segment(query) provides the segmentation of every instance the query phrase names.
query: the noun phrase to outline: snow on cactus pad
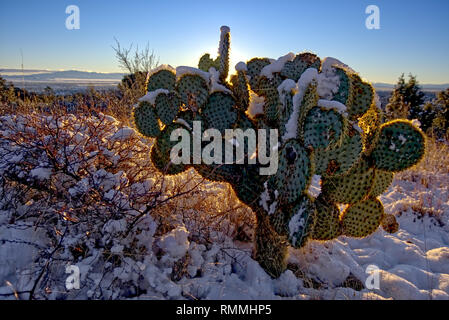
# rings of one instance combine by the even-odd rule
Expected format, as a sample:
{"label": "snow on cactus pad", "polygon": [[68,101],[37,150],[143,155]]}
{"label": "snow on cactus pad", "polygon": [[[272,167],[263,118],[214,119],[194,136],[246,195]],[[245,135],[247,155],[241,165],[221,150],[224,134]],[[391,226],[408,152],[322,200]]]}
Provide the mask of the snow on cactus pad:
{"label": "snow on cactus pad", "polygon": [[388,171],[395,172],[404,170],[416,164],[424,156],[425,150],[425,137],[421,130],[415,126],[410,121],[404,120],[395,120],[382,125],[377,145],[372,154],[377,168]]}

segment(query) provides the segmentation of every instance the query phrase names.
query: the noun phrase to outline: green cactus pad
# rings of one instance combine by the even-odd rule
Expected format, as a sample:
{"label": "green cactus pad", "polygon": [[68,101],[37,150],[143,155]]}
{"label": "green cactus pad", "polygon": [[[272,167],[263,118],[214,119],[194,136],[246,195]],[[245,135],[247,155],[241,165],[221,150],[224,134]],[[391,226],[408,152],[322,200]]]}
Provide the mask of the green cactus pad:
{"label": "green cactus pad", "polygon": [[[244,132],[249,129],[255,130],[257,136],[257,132],[255,124],[251,121],[245,113],[241,111],[237,111],[237,119],[231,128],[234,129],[240,129]],[[243,143],[244,151],[244,163],[248,163],[248,158],[252,156],[253,156],[254,152],[253,150],[249,150],[248,138],[244,138],[244,145]],[[241,158],[239,159],[237,163],[243,163]],[[269,140],[266,142],[269,143]],[[255,147],[257,148],[257,144]]]}
{"label": "green cactus pad", "polygon": [[265,98],[264,110],[264,114],[267,121],[272,123],[278,119],[278,113],[282,106],[277,88],[282,83],[280,76],[275,74],[273,78],[269,79],[265,77],[260,77],[259,81],[257,85],[254,90],[257,94]]}
{"label": "green cactus pad", "polygon": [[[172,175],[178,174],[184,171],[191,166],[188,164],[175,164],[171,162],[170,155],[172,149],[179,141],[171,141],[170,137],[173,131],[177,129],[181,129],[185,130],[185,127],[177,123],[173,123],[165,126],[153,147],[151,151],[151,159],[156,168],[163,174]],[[192,144],[189,149],[192,150]],[[193,139],[190,139],[191,144]],[[191,163],[191,158],[189,162]]]}
{"label": "green cactus pad", "polygon": [[133,114],[134,118],[135,125],[138,131],[143,135],[149,137],[155,137],[159,136],[160,132],[160,128],[157,117],[152,106],[146,102],[141,102],[135,110]]}
{"label": "green cactus pad", "polygon": [[209,94],[208,84],[206,82],[202,77],[198,75],[194,75],[186,74],[181,77],[176,84],[176,88],[179,95],[180,95],[181,101],[185,106],[193,110],[193,111],[197,111],[205,105],[207,101]]}
{"label": "green cactus pad", "polygon": [[278,120],[279,124],[279,136],[284,136],[287,130],[286,126],[288,122],[293,111],[293,94],[290,92],[286,93],[285,92],[284,98],[283,100],[279,106],[280,108],[277,113],[279,118]]}
{"label": "green cactus pad", "polygon": [[238,71],[237,74],[231,77],[232,89],[233,93],[236,98],[237,102],[237,108],[244,112],[248,109],[250,98],[249,89],[250,91],[249,83],[246,77],[245,72],[241,71]]}
{"label": "green cactus pad", "polygon": [[219,68],[218,70],[220,74],[220,80],[221,82],[225,82],[229,72],[229,64],[230,42],[230,32],[226,30],[227,28],[222,27],[221,30],[221,36],[219,48]]}
{"label": "green cactus pad", "polygon": [[340,140],[344,127],[343,118],[341,114],[334,110],[328,110],[317,107],[311,109],[308,113],[305,119],[304,130],[304,144],[306,147],[321,148],[325,149],[334,145]]}
{"label": "green cactus pad", "polygon": [[358,118],[368,111],[373,102],[374,94],[374,90],[371,84],[362,81],[358,75],[354,73],[350,75],[350,93],[352,97],[347,105],[348,109],[348,114],[350,119],[354,120]]}
{"label": "green cactus pad", "polygon": [[228,94],[221,92],[215,92],[210,95],[206,105],[202,111],[202,114],[206,122],[207,128],[214,128],[218,130],[224,135],[225,129],[230,129],[237,120],[237,111],[235,108],[236,103],[232,96]]}
{"label": "green cactus pad", "polygon": [[369,194],[374,178],[374,170],[366,159],[362,158],[346,175],[335,177],[322,179],[322,193],[326,195],[327,198],[338,203],[350,204],[355,203],[365,198]]}
{"label": "green cactus pad", "polygon": [[304,144],[304,130],[306,118],[309,113],[312,109],[316,107],[319,99],[317,92],[317,86],[315,82],[311,82],[308,86],[301,102],[299,110],[298,125],[298,130],[297,135],[300,141]]}
{"label": "green cactus pad", "polygon": [[291,139],[285,143],[279,154],[279,161],[278,170],[276,174],[272,176],[276,190],[278,191],[280,199],[284,203],[293,203],[301,196],[310,182],[313,172],[313,167],[311,157],[305,149],[295,140]]}
{"label": "green cactus pad", "polygon": [[309,68],[314,68],[319,70],[321,65],[321,60],[315,54],[309,53],[303,53],[296,55],[293,61],[287,61],[284,66],[280,73],[282,77],[288,78],[294,80],[296,83],[300,77],[305,70]]}
{"label": "green cactus pad", "polygon": [[377,197],[384,193],[392,183],[394,176],[394,174],[390,172],[377,169],[375,169],[374,174],[374,180],[373,185],[370,191],[370,196],[373,197]]}
{"label": "green cactus pad", "polygon": [[338,76],[340,81],[338,90],[336,94],[334,95],[333,100],[337,101],[346,105],[348,101],[349,99],[350,101],[350,82],[349,71],[339,67],[335,67],[335,72],[337,76]]}
{"label": "green cactus pad", "polygon": [[163,69],[151,75],[148,81],[147,90],[149,92],[154,91],[158,89],[165,89],[171,91],[175,89],[176,77],[176,76],[173,72],[169,70]]}
{"label": "green cactus pad", "polygon": [[238,199],[250,207],[254,210],[259,210],[263,211],[259,204],[260,196],[264,191],[265,187],[264,186],[265,182],[267,182],[268,176],[260,175],[259,171],[257,166],[246,166],[242,168],[242,169],[240,178],[230,182],[232,185]]}
{"label": "green cactus pad", "polygon": [[310,235],[312,239],[317,240],[322,240],[322,241],[335,239],[342,234],[342,229],[341,224],[339,219],[340,213],[339,209],[336,204],[331,201],[327,199],[321,194],[316,200],[315,203],[316,208],[314,220],[314,225]]}
{"label": "green cactus pad", "polygon": [[155,109],[157,114],[159,118],[164,124],[168,124],[172,123],[180,109],[180,100],[175,91],[168,93],[170,94],[162,93],[158,94],[155,100]]}
{"label": "green cactus pad", "polygon": [[362,139],[364,147],[364,153],[368,155],[371,153],[377,142],[379,133],[380,132],[379,128],[381,124],[382,119],[379,109],[373,104],[363,116],[359,119],[358,124],[362,131]]}
{"label": "green cactus pad", "polygon": [[348,206],[342,214],[342,218],[343,234],[352,237],[365,237],[373,233],[379,226],[384,214],[384,209],[382,203],[377,198],[369,198],[365,200]]}
{"label": "green cactus pad", "polygon": [[251,88],[256,88],[260,78],[260,74],[263,68],[268,65],[270,64],[270,60],[266,58],[255,58],[247,62],[247,66],[248,74],[250,78],[249,80]]}
{"label": "green cactus pad", "polygon": [[377,144],[372,153],[376,168],[383,170],[394,172],[401,171],[409,168],[418,163],[423,158],[425,151],[425,138],[421,130],[413,125],[410,121],[404,120],[396,120],[383,124],[381,128]]}
{"label": "green cactus pad", "polygon": [[315,150],[316,172],[315,174],[327,177],[342,175],[346,174],[360,159],[362,154],[363,149],[362,138],[360,133],[354,130],[352,130],[343,140],[341,145],[336,144],[328,149],[319,148]]}
{"label": "green cactus pad", "polygon": [[218,57],[214,60],[210,58],[210,54],[209,53],[205,53],[200,59],[198,64],[198,68],[206,72],[208,72],[211,67],[215,68],[218,72],[219,69],[220,63],[219,57]]}

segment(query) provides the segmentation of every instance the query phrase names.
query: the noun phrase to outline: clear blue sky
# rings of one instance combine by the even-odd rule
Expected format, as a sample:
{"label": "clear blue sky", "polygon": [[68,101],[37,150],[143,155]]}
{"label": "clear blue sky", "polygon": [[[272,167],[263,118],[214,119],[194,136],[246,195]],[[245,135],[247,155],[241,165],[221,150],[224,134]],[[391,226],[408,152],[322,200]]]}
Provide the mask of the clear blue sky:
{"label": "clear blue sky", "polygon": [[[125,46],[136,44],[144,47],[147,42],[160,58],[160,62],[175,66],[184,65],[196,66],[199,57],[206,52],[216,55],[220,25],[231,26],[232,46],[231,57],[233,63],[257,56],[276,58],[289,52],[313,51],[321,57],[332,56],[348,64],[360,73],[362,77],[374,82],[395,82],[401,73],[415,73],[421,83],[449,83],[449,0],[392,0],[388,1],[372,0],[311,1],[291,0],[287,1],[241,0],[216,1],[210,0],[171,1],[115,0],[76,0],[8,1],[0,0],[0,68],[19,68],[21,61],[19,49],[23,49],[25,69],[73,69],[106,72],[119,71],[112,47],[115,37]],[[380,30],[369,30],[365,28],[365,7],[371,3],[380,7]],[[65,8],[72,4],[79,5],[81,29],[68,31],[65,27],[66,14]]]}

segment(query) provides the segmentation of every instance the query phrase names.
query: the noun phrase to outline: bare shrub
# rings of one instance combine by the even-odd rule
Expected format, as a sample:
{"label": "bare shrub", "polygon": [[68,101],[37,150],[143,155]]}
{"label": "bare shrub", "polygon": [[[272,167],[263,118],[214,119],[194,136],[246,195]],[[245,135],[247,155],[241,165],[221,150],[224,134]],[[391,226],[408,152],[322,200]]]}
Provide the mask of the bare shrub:
{"label": "bare shrub", "polygon": [[[25,268],[26,276],[22,274],[18,283],[11,281],[17,290],[11,292],[15,297],[32,299],[55,298],[67,298],[69,293],[64,286],[64,266],[69,263],[88,263],[90,269],[101,270],[101,283],[95,283],[94,275],[85,281],[82,289],[93,297],[111,298],[128,297],[130,293],[123,293],[123,288],[137,285],[135,281],[130,284],[116,274],[116,268],[136,268],[136,262],[143,263],[154,251],[155,239],[180,225],[185,225],[189,231],[190,240],[205,245],[222,241],[227,237],[246,239],[251,236],[253,217],[250,210],[241,204],[229,190],[229,186],[207,182],[192,169],[183,174],[172,177],[164,176],[156,171],[149,158],[152,142],[137,134],[132,128],[124,126],[115,119],[97,110],[89,109],[71,115],[63,111],[44,114],[32,111],[22,114],[4,115],[0,117],[0,197],[0,230],[11,230],[13,236],[22,230],[31,230],[31,239],[3,235],[0,231],[0,241],[29,246],[38,251],[35,261]],[[109,296],[104,293],[105,283],[112,290]],[[142,289],[134,289],[132,295],[142,294]]]}

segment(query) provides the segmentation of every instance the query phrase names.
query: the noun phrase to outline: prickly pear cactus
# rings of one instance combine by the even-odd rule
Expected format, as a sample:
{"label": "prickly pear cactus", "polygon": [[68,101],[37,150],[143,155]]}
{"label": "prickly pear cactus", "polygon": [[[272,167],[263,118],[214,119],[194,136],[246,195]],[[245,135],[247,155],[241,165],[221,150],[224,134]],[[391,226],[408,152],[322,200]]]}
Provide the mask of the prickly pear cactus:
{"label": "prickly pear cactus", "polygon": [[[343,235],[353,237],[365,237],[374,232],[381,226],[387,232],[396,232],[399,227],[393,215],[384,213],[383,205],[378,198],[392,182],[394,173],[410,168],[421,160],[425,152],[425,137],[420,129],[408,120],[396,120],[382,124],[382,112],[377,104],[373,87],[345,64],[333,58],[321,59],[312,53],[288,54],[277,59],[257,58],[236,64],[236,73],[229,77],[230,29],[222,26],[218,56],[213,60],[209,54],[202,55],[197,68],[161,66],[150,73],[148,83],[148,92],[134,109],[135,126],[142,135],[156,139],[151,152],[151,159],[156,168],[164,174],[179,174],[191,166],[206,179],[230,183],[238,198],[254,210],[258,223],[256,230],[254,256],[270,276],[277,277],[286,269],[287,244],[300,249],[310,240],[327,241]],[[261,150],[259,143],[254,155],[269,150],[278,154],[277,172],[269,176],[260,175],[259,170],[267,163],[249,162],[253,155],[249,152],[244,154],[244,158],[232,163],[220,156],[221,164],[207,162],[203,159],[195,161],[195,151],[188,156],[189,164],[172,163],[171,150],[176,142],[170,139],[176,129],[186,129],[192,140],[204,137],[203,130],[214,129],[222,135],[229,129],[277,129],[279,134],[278,144],[270,142]],[[320,180],[321,192],[316,198],[308,191],[312,180]],[[195,121],[201,125],[200,137],[194,134]],[[344,211],[340,212],[341,203],[346,205]],[[223,137],[223,145],[230,142]]]}

